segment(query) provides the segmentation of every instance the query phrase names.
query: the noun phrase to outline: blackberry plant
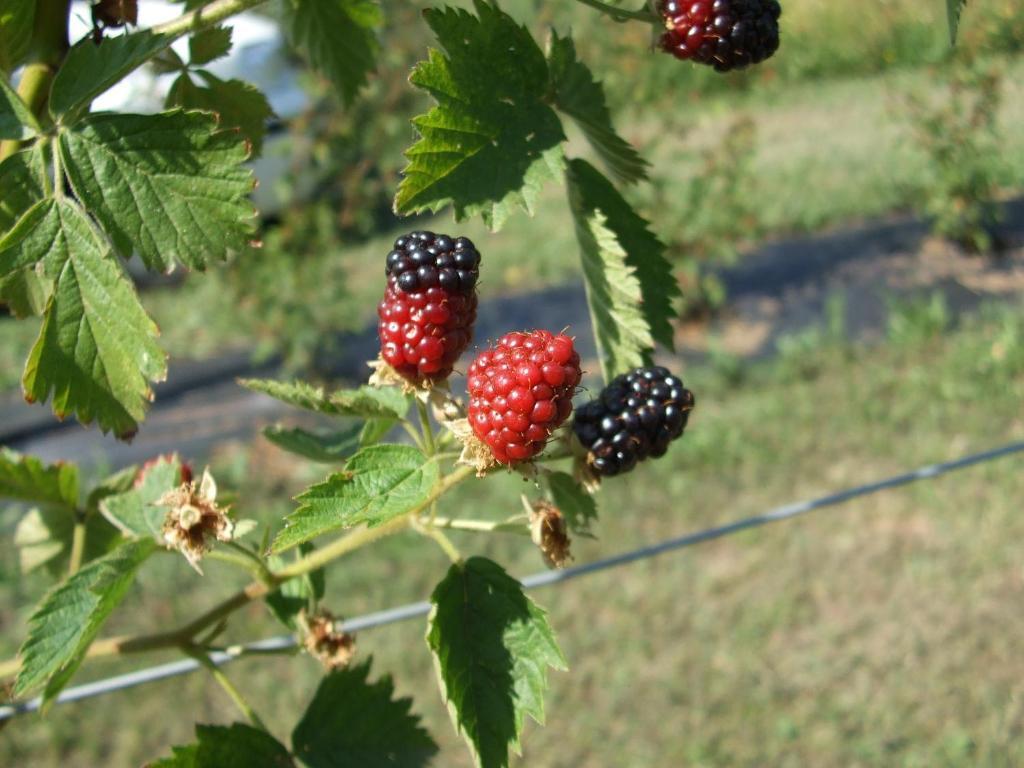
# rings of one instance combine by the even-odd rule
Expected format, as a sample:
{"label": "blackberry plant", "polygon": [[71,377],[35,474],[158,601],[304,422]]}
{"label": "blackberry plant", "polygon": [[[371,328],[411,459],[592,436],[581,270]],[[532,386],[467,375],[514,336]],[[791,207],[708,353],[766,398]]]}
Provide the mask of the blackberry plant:
{"label": "blackberry plant", "polygon": [[[211,473],[170,454],[87,485],[78,466],[0,450],[0,496],[25,507],[16,536],[22,571],[60,574],[30,616],[18,657],[0,664],[16,701],[38,692],[45,712],[86,662],[106,656],[175,650],[198,661],[238,707],[243,723],[197,726],[195,740],[153,764],[166,768],[428,764],[438,747],[387,677],[375,680],[338,620],[349,596],[328,594],[323,570],[335,561],[391,535],[414,535],[439,546],[452,561],[432,592],[425,651],[433,655],[442,698],[478,767],[502,768],[519,749],[526,716],[542,722],[549,671],[567,668],[548,617],[497,562],[460,553],[445,531],[522,535],[553,568],[569,561],[569,534],[592,534],[599,510],[568,419],[584,371],[571,336],[546,331],[510,332],[468,367],[469,408],[453,394],[448,381],[472,335],[481,252],[465,239],[416,230],[384,257],[385,298],[380,307],[381,356],[367,385],[338,390],[297,382],[253,380],[241,384],[335,423],[331,433],[277,425],[264,431],[273,444],[329,469],[279,520],[246,520],[244,498],[224,493]],[[231,51],[230,17],[260,5],[262,0],[188,0],[177,18],[147,28],[135,2],[94,2],[95,30],[78,41],[68,39],[69,0],[6,0],[0,22],[0,301],[18,318],[36,318],[40,330],[21,379],[26,399],[125,439],[138,430],[168,361],[124,261],[135,256],[150,271],[202,271],[229,257],[244,261],[259,239],[249,161],[261,146],[269,104],[250,84],[214,77],[205,66]],[[575,431],[592,455],[589,469],[608,476],[661,453],[681,434],[694,399],[677,378],[650,364],[656,343],[671,349],[673,305],[679,295],[660,240],[621,191],[646,180],[648,163],[616,132],[602,87],[565,33],[550,29],[546,45],[492,1],[475,0],[470,8],[426,7],[422,17],[436,40],[409,78],[434,104],[411,121],[416,133],[393,204],[399,216],[451,209],[457,222],[478,215],[495,232],[520,212],[536,213],[545,184],[561,182],[567,190],[597,349],[593,375],[610,383],[597,404],[582,407]],[[325,672],[285,745],[211,657],[233,641],[235,613],[259,602]],[[276,16],[302,57],[350,105],[378,67],[378,32],[388,19],[374,0],[285,0]],[[203,563],[214,558],[245,574],[250,583],[185,623],[153,633],[108,636],[104,628],[156,551],[180,553],[182,589],[204,604]],[[753,62],[774,51],[776,3],[692,3],[686,23],[704,19],[693,56],[702,61],[707,43],[723,69]],[[539,496],[511,501],[507,515],[481,519],[441,514],[446,495],[461,482],[516,471],[534,483]],[[96,99],[144,64],[176,76],[164,113],[144,114],[93,111]],[[659,26],[661,15],[593,0],[579,2],[614,19]],[[566,120],[577,125],[598,164],[567,154]]]}

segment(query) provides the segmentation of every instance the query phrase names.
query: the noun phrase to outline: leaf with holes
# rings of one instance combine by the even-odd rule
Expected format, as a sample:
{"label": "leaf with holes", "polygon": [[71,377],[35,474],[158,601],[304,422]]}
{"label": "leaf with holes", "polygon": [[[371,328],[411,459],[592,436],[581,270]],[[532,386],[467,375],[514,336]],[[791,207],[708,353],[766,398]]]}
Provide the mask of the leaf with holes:
{"label": "leaf with holes", "polygon": [[255,228],[255,213],[247,195],[253,190],[252,172],[243,165],[249,155],[247,144],[236,131],[218,131],[214,116],[196,112],[175,111],[156,115],[99,114],[90,116],[59,136],[59,146],[65,169],[77,196],[102,225],[123,256],[138,253],[149,268],[170,271],[178,262],[196,270],[246,247]]}
{"label": "leaf with holes", "polygon": [[558,117],[547,103],[548,71],[544,57],[528,30],[492,4],[478,1],[474,4],[478,15],[451,8],[425,10],[424,15],[444,51],[430,50],[427,60],[418,64],[409,78],[413,85],[430,93],[438,105],[412,121],[420,137],[406,153],[409,161],[395,199],[395,211],[402,215],[437,210],[451,203],[457,221],[479,213],[491,228],[497,231],[518,207],[534,213],[542,184],[559,176],[564,165],[562,143],[565,137]]}
{"label": "leaf with holes", "polygon": [[28,636],[19,653],[21,664],[14,690],[14,696],[21,696],[45,683],[44,706],[52,701],[78,668],[88,647],[110,614],[125,595],[138,569],[155,549],[155,544],[148,539],[124,543],[109,554],[88,564],[47,595],[29,619]]}
{"label": "leaf with holes", "polygon": [[588,67],[578,60],[573,39],[553,33],[549,43],[548,64],[556,108],[573,119],[583,132],[588,141],[617,180],[625,184],[635,183],[647,177],[648,164],[639,154],[635,148],[622,138],[615,130],[602,85],[596,81]]}
{"label": "leaf with holes", "polygon": [[332,475],[325,481],[311,487],[297,497],[300,507],[285,519],[286,526],[273,541],[273,552],[280,552],[331,531],[363,524],[373,526],[382,524],[427,502],[439,479],[438,463],[411,446],[386,444],[365,448],[348,460],[344,470]]}
{"label": "leaf with holes", "polygon": [[100,235],[93,228],[82,209],[66,198],[42,200],[30,209],[0,242],[0,279],[37,263],[44,276],[55,284],[45,311],[42,327],[26,363],[22,382],[27,399],[42,402],[51,397],[54,411],[60,418],[72,412],[84,425],[96,420],[102,429],[124,437],[134,434],[152,395],[149,382],[162,380],[166,373],[165,355],[155,341],[158,331],[139,302],[136,291]]}
{"label": "leaf with holes", "polygon": [[371,684],[368,679],[371,664],[370,660],[357,666],[335,671],[322,678],[315,695],[292,734],[292,746],[297,757],[310,768],[419,768],[429,764],[432,756],[437,752],[437,746],[420,724],[420,718],[411,712],[412,699],[394,697],[394,687],[390,677],[384,677]]}
{"label": "leaf with holes", "polygon": [[375,71],[378,42],[374,30],[383,23],[379,6],[370,0],[293,0],[287,7],[292,11],[290,30],[292,42],[306,53],[313,68],[330,79],[339,90],[344,101],[351,102],[359,90],[367,81],[368,75]]}
{"label": "leaf with holes", "polygon": [[509,747],[518,752],[523,724],[527,714],[542,725],[544,720],[543,696],[547,688],[547,667],[563,670],[568,667],[543,610],[525,596],[521,584],[506,573],[499,565],[485,558],[474,557],[452,566],[444,580],[435,588],[431,598],[432,608],[428,623],[427,642],[432,651],[441,689],[456,728],[466,741],[477,765],[483,768],[502,768],[509,765]]}

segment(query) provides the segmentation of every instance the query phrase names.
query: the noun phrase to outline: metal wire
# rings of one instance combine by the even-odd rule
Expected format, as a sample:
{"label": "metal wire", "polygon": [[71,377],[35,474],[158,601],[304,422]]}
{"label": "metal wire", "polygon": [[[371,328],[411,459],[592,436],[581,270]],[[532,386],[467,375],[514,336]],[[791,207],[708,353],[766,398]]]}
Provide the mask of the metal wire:
{"label": "metal wire", "polygon": [[[952,461],[925,466],[909,472],[814,499],[785,505],[761,514],[674,538],[585,564],[560,570],[537,573],[522,579],[523,586],[528,589],[556,584],[769,524],[789,519],[865,496],[928,479],[1024,451],[1024,442],[1017,442],[992,450],[968,455]],[[65,689],[56,699],[56,703],[72,702],[189,673],[201,667],[194,659],[185,659],[132,672]],[[428,602],[420,601],[368,614],[345,621],[341,627],[346,631],[353,632],[382,626],[426,615],[431,608]],[[216,665],[222,665],[249,653],[289,649],[296,646],[296,639],[289,634],[231,647],[209,654]],[[38,710],[42,700],[37,698],[0,706],[0,722]]]}

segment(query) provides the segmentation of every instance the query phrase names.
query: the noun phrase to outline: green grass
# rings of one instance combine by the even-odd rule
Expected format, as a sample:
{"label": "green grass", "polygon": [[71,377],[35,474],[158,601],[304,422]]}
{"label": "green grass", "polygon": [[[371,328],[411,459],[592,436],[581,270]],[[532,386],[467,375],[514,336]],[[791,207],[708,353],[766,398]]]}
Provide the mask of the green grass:
{"label": "green grass", "polygon": [[[1012,765],[1024,762],[1024,711],[1020,706],[1022,613],[1013,609],[1024,597],[1019,550],[1024,524],[1019,512],[1024,480],[1019,456],[947,476],[534,594],[550,613],[573,672],[553,675],[546,728],[529,727],[522,766]],[[699,398],[688,435],[664,458],[602,488],[599,540],[575,542],[578,563],[915,467],[1024,438],[1024,309],[988,309],[953,332],[908,305],[884,346],[806,345],[802,353],[815,365],[756,364],[736,372],[695,367],[685,377]],[[168,744],[188,740],[193,721],[228,722],[238,716],[213,682],[198,675],[16,721],[5,730],[0,753],[10,765],[132,765],[166,752]],[[431,544],[408,535],[355,555],[331,570],[328,606],[348,616],[424,597],[444,572],[447,559]],[[376,673],[392,672],[443,747],[437,766],[469,766],[466,752],[453,735],[434,683],[420,620],[361,634],[360,655],[374,655]],[[241,583],[214,562],[201,582],[177,557],[167,556],[150,567],[107,631],[174,626]],[[223,454],[217,462],[221,487],[241,486],[238,508],[244,515],[276,516],[291,506],[287,498],[323,471],[297,465],[264,444]],[[241,661],[228,670],[280,736],[286,738],[319,673],[310,659]],[[3,542],[0,652],[12,653],[39,587],[15,575],[9,535]],[[518,493],[532,489],[511,476],[462,485],[443,510],[497,518],[516,510]],[[491,540],[456,536],[465,553],[487,553],[520,575],[539,569],[540,559],[521,538]],[[240,639],[278,631],[257,605],[239,615],[226,638]],[[164,658],[150,655],[124,662],[91,664],[80,680]]]}

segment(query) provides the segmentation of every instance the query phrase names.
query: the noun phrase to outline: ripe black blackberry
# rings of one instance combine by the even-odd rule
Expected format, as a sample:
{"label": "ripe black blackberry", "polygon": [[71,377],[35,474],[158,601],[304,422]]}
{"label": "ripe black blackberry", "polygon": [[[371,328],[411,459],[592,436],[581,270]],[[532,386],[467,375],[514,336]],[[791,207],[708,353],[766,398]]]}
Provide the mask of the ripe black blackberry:
{"label": "ripe black blackberry", "polygon": [[661,48],[680,59],[688,59],[711,66],[721,72],[737,69],[761,62],[774,54],[779,45],[779,19],[782,9],[776,0],[662,0],[659,7],[667,30],[661,37]]}
{"label": "ripe black blackberry", "polygon": [[598,475],[611,476],[632,470],[638,462],[650,457],[656,458],[665,454],[670,443],[682,435],[695,402],[693,394],[683,386],[683,382],[662,366],[639,368],[616,377],[603,389],[598,398],[577,409],[574,424],[574,431],[581,444],[588,450],[588,462]]}
{"label": "ripe black blackberry", "polygon": [[378,307],[381,356],[396,372],[415,385],[443,380],[452,372],[455,362],[471,341],[477,306],[476,286],[479,276],[480,254],[468,238],[418,231],[397,238],[386,258],[387,284],[384,297]]}

